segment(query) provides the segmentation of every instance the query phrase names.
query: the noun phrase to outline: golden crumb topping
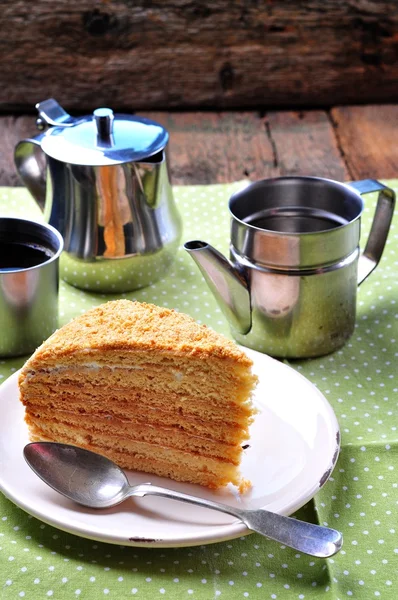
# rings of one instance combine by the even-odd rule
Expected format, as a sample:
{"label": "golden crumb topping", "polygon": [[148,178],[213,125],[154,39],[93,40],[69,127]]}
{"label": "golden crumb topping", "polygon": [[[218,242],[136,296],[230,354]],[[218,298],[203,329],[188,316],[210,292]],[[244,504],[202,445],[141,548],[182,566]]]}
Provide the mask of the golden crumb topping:
{"label": "golden crumb topping", "polygon": [[48,360],[86,350],[156,350],[197,355],[212,355],[239,362],[243,366],[250,366],[252,362],[235,343],[204,325],[199,324],[189,316],[171,309],[164,308],[151,304],[137,302],[123,299],[105,303],[86,312],[58,330],[38,348],[28,363],[33,363],[37,360]]}

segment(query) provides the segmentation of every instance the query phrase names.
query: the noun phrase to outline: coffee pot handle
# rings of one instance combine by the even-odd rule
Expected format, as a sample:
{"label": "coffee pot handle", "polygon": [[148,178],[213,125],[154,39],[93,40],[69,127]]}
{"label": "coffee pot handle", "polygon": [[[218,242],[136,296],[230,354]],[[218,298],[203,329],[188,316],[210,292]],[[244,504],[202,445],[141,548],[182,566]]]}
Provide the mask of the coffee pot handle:
{"label": "coffee pot handle", "polygon": [[395,203],[395,191],[376,180],[367,179],[348,183],[352,187],[362,195],[378,191],[379,193],[377,204],[371,228],[365,247],[359,258],[358,265],[358,285],[362,283],[375,268],[379,262],[383,252],[393,216]]}
{"label": "coffee pot handle", "polygon": [[45,167],[40,164],[36,157],[37,147],[41,148],[41,144],[44,134],[38,134],[40,135],[22,140],[16,145],[14,155],[14,162],[19,175],[25,185],[42,210],[44,209],[46,190]]}

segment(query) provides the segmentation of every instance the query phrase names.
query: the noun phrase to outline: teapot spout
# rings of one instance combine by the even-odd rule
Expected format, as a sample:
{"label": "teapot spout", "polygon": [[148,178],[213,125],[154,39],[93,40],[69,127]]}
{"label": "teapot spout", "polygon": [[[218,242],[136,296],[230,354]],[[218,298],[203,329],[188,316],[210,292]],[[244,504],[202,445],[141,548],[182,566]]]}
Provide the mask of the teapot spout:
{"label": "teapot spout", "polygon": [[228,320],[232,328],[241,334],[247,334],[251,328],[251,311],[250,294],[247,282],[243,274],[227,259],[218,251],[213,247],[205,242],[198,240],[185,242],[184,247],[197,264],[209,287],[216,299],[222,311]]}

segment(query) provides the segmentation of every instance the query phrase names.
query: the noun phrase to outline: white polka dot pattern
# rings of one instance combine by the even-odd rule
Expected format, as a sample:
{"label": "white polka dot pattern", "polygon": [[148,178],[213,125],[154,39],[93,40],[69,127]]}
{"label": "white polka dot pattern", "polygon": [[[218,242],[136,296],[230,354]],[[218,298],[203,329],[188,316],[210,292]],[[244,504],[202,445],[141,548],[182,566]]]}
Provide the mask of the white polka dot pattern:
{"label": "white polka dot pattern", "polygon": [[[398,596],[398,564],[397,507],[398,499],[397,416],[398,262],[397,227],[394,223],[382,260],[373,275],[359,288],[356,332],[343,349],[329,356],[295,363],[291,365],[317,385],[335,409],[342,431],[342,451],[332,477],[316,498],[297,513],[298,517],[338,528],[344,532],[344,548],[338,555],[325,561],[306,556],[254,534],[229,542],[184,549],[138,549],[108,545],[78,538],[39,522],[0,495],[0,595],[2,599],[75,598],[196,598],[327,599],[357,598],[363,600],[374,598],[395,600]],[[175,308],[230,336],[228,325],[193,261],[181,248],[170,272],[153,286],[121,296]],[[203,238],[224,252],[228,252],[229,220],[227,206],[228,197],[240,184],[217,186],[176,188],[174,193],[184,221],[183,241]],[[115,297],[84,292],[60,282],[60,324],[93,306]],[[0,214],[41,220],[41,213],[24,189],[0,188]],[[0,382],[20,367],[25,359],[0,360]],[[366,239],[375,200],[366,196],[362,239]]]}

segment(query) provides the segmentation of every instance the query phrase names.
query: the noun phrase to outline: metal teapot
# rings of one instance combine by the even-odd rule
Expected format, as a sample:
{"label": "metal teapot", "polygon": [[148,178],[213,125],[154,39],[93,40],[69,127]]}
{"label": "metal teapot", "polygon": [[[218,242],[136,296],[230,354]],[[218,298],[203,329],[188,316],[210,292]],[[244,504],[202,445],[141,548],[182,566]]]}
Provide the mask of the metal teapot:
{"label": "metal teapot", "polygon": [[[280,177],[252,183],[232,196],[229,202],[231,220],[230,261],[206,242],[193,240],[186,243],[185,248],[195,261],[228,320],[234,337],[239,343],[277,357],[306,358],[324,355],[341,347],[353,333],[355,324],[357,288],[374,269],[380,260],[390,227],[395,205],[395,192],[378,181],[366,180],[346,184],[317,177]],[[359,249],[361,215],[364,209],[363,194],[377,191],[379,195],[372,226],[363,253]]]}
{"label": "metal teapot", "polygon": [[[109,108],[99,108],[91,115],[73,118],[52,98],[36,104],[39,115],[36,125],[45,131],[34,137],[20,141],[15,148],[15,165],[22,180],[44,212],[44,219],[59,231],[64,239],[64,249],[60,263],[61,275],[65,281],[77,287],[98,292],[118,293],[147,286],[162,277],[173,261],[180,240],[182,225],[174,200],[167,167],[165,151],[169,134],[160,124],[145,118],[122,114],[114,114]],[[46,166],[40,158],[40,152],[46,156]]]}

